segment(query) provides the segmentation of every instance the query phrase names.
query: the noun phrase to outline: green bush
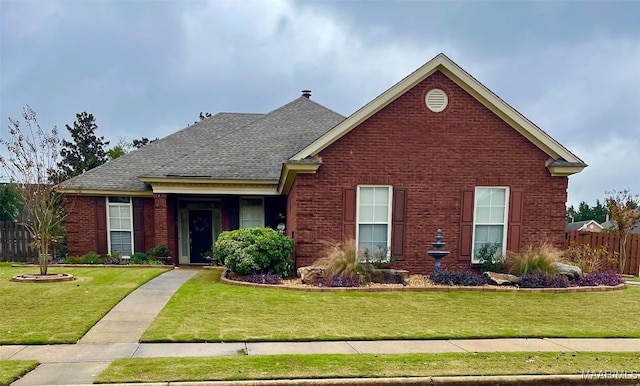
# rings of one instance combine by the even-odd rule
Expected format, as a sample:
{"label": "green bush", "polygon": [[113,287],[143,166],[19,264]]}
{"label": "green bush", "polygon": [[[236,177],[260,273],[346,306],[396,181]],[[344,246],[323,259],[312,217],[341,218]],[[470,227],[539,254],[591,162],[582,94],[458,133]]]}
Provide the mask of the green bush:
{"label": "green bush", "polygon": [[77,256],[66,256],[64,260],[64,263],[67,264],[81,264],[81,257]]}
{"label": "green bush", "polygon": [[77,256],[67,256],[64,260],[64,264],[102,264],[103,260],[101,256],[94,252],[89,252],[79,257]]}
{"label": "green bush", "polygon": [[293,262],[288,257],[293,249],[293,243],[291,239],[277,231],[269,228],[248,228],[224,232],[219,235],[215,244],[215,257],[235,274],[243,276],[253,274],[276,274],[282,277],[288,275]]}
{"label": "green bush", "polygon": [[147,251],[147,256],[151,258],[163,257],[167,257],[170,256],[170,252],[167,247],[166,247],[162,245],[159,245]]}
{"label": "green bush", "polygon": [[482,272],[490,271],[491,272],[506,273],[505,260],[503,256],[497,254],[500,246],[498,243],[485,243],[475,254],[480,263]]}
{"label": "green bush", "polygon": [[133,264],[145,264],[145,263],[147,260],[148,259],[147,254],[141,252],[137,252],[133,254],[132,254],[130,258],[130,263]]}

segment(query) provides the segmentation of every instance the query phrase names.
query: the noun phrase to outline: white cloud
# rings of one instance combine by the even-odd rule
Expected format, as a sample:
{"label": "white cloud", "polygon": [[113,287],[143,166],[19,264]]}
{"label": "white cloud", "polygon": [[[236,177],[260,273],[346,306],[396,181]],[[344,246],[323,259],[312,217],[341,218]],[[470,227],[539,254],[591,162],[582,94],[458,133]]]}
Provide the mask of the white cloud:
{"label": "white cloud", "polygon": [[598,144],[603,136],[615,135],[625,138],[636,138],[640,137],[640,73],[640,40],[601,36],[595,39],[569,45],[565,42],[546,45],[499,60],[500,65],[494,67],[493,80],[514,97],[520,106],[516,108],[561,142],[577,142],[581,144]]}
{"label": "white cloud", "polygon": [[277,77],[280,81],[302,77],[321,78],[323,88],[341,90],[341,99],[354,101],[352,108],[359,107],[424,63],[441,51],[456,53],[450,45],[435,40],[421,45],[401,39],[390,41],[382,39],[380,30],[372,25],[371,36],[358,34],[344,21],[326,11],[310,6],[297,5],[281,0],[269,2],[212,2],[204,4],[196,4],[186,9],[182,17],[184,31],[186,60],[183,69],[188,76],[199,80],[213,77],[216,72],[233,73],[239,77],[245,76],[250,78],[263,77]]}
{"label": "white cloud", "polygon": [[596,199],[604,200],[606,191],[629,189],[634,193],[640,193],[640,138],[628,140],[617,137],[613,137],[595,146],[587,146],[576,144],[572,146],[589,166],[584,171],[569,178],[568,205],[577,205],[581,200],[593,205]]}

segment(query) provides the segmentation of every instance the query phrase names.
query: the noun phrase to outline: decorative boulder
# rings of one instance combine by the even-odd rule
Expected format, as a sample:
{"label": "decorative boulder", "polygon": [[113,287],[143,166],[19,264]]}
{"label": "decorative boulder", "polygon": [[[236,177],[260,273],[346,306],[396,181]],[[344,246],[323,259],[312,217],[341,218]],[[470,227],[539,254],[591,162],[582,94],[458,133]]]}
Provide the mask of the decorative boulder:
{"label": "decorative boulder", "polygon": [[407,270],[387,269],[377,269],[372,272],[371,277],[371,281],[375,283],[394,284],[400,284],[405,283],[409,278],[409,273]]}
{"label": "decorative boulder", "polygon": [[557,274],[565,276],[570,279],[578,279],[582,276],[582,272],[580,268],[576,266],[560,263],[553,263],[552,265],[555,270]]}
{"label": "decorative boulder", "polygon": [[520,280],[517,276],[503,273],[499,273],[487,271],[488,272],[483,272],[487,279],[487,282],[492,285],[502,286],[503,285],[513,285],[518,284]]}
{"label": "decorative boulder", "polygon": [[319,281],[324,278],[324,268],[319,266],[309,266],[303,267],[298,268],[297,272],[299,277],[300,277],[303,284],[311,284]]}

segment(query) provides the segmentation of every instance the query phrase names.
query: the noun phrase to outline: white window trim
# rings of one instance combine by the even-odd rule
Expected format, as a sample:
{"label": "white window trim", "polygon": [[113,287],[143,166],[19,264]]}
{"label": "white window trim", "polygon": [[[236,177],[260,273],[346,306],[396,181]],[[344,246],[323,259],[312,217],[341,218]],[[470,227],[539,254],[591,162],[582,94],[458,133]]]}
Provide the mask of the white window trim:
{"label": "white window trim", "polygon": [[[133,217],[132,204],[133,198],[129,197],[129,203],[113,203],[109,202],[109,197],[105,197],[106,205],[106,211],[107,233],[107,241],[108,253],[111,254],[111,228],[110,223],[109,210],[110,206],[122,206],[126,205],[129,207],[131,222],[131,227],[130,231],[131,237],[132,254],[135,253],[134,236],[134,230]],[[121,230],[113,230],[116,231],[123,231]]]}
{"label": "white window trim", "polygon": [[480,263],[478,259],[475,258],[475,247],[476,225],[498,225],[494,224],[476,223],[476,204],[477,194],[479,189],[505,189],[505,208],[503,222],[503,232],[502,249],[501,254],[504,256],[506,253],[507,242],[508,226],[509,211],[510,201],[510,190],[508,186],[476,186],[474,193],[473,218],[472,234],[471,257],[471,261],[474,265]]}
{"label": "white window trim", "polygon": [[[393,185],[357,185],[356,206],[356,241],[356,248],[359,248],[359,238],[360,218],[359,220],[360,212],[360,194],[361,188],[388,188],[389,195],[388,198],[387,231],[387,254],[389,255],[393,252],[389,250],[391,249],[392,220],[393,194]],[[381,223],[373,223],[367,222],[366,224],[383,224]]]}
{"label": "white window trim", "polygon": [[249,200],[253,200],[257,199],[261,200],[262,211],[261,226],[261,227],[265,227],[265,208],[264,197],[246,196],[240,196],[239,201],[239,205],[238,210],[239,208],[238,217],[238,225],[239,229],[244,229],[242,226],[242,219],[241,212],[242,200],[244,199]]}

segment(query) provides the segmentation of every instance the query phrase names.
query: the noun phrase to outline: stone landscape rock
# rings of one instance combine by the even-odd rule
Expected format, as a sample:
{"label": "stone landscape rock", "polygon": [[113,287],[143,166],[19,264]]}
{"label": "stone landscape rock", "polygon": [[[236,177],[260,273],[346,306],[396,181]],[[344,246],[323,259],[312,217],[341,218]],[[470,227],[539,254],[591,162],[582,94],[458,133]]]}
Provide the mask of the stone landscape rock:
{"label": "stone landscape rock", "polygon": [[567,264],[559,263],[553,263],[552,265],[555,270],[557,274],[565,276],[570,279],[578,279],[582,276],[582,272],[579,267]]}
{"label": "stone landscape rock", "polygon": [[371,276],[371,281],[375,283],[395,284],[399,284],[406,283],[409,278],[409,273],[407,270],[387,269],[374,269]]}
{"label": "stone landscape rock", "polygon": [[502,285],[514,285],[519,283],[519,279],[517,276],[503,273],[499,273],[487,271],[483,273],[487,278],[489,284],[501,286]]}
{"label": "stone landscape rock", "polygon": [[299,277],[300,277],[303,284],[312,284],[323,279],[324,277],[324,268],[319,266],[308,266],[306,267],[300,267],[297,272]]}

